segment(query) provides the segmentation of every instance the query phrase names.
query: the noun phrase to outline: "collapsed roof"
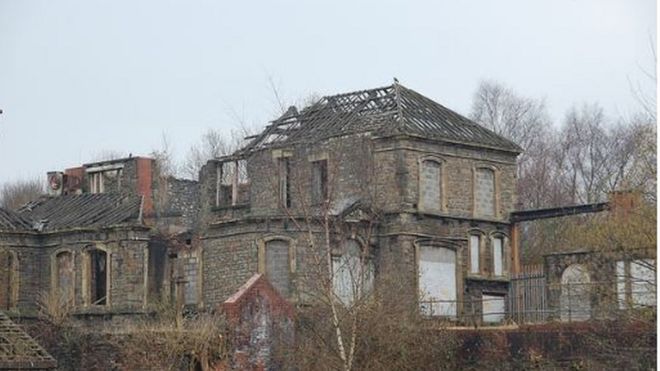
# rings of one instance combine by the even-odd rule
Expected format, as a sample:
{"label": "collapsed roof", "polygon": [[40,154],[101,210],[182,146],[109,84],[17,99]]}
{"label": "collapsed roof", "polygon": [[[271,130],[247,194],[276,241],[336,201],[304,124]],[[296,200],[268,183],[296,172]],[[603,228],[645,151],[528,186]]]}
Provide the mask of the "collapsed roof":
{"label": "collapsed roof", "polygon": [[109,193],[105,194],[90,194],[66,195],[55,197],[44,197],[36,201],[31,202],[22,207],[16,212],[0,208],[0,230],[17,231],[55,231],[78,228],[97,228],[140,223],[141,198],[136,196],[124,196],[117,194]]}
{"label": "collapsed roof", "polygon": [[370,132],[378,136],[385,136],[401,134],[460,144],[489,148],[520,154],[523,150],[513,142],[424,96],[395,82],[391,86],[324,97],[299,112],[295,107],[291,107],[279,118],[273,121],[258,135],[246,139],[253,139],[236,154],[244,154],[264,148],[314,142],[345,135]]}
{"label": "collapsed roof", "polygon": [[0,311],[0,369],[37,369],[42,370],[49,369],[53,369],[57,367],[57,361],[49,354],[30,336],[10,319],[6,314]]}

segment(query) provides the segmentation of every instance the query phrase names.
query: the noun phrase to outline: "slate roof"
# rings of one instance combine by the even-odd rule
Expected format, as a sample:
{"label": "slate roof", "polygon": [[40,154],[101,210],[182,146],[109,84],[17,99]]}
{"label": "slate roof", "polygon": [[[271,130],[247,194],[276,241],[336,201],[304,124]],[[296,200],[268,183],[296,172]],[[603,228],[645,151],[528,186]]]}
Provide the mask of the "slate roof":
{"label": "slate roof", "polygon": [[16,231],[30,229],[32,228],[32,223],[17,213],[7,209],[0,208],[0,230],[11,231]]}
{"label": "slate roof", "polygon": [[17,211],[19,216],[30,223],[30,229],[40,231],[52,231],[76,228],[95,227],[105,227],[125,224],[138,223],[141,202],[141,198],[136,196],[127,197],[117,194],[106,193],[102,194],[90,194],[68,195],[53,197],[45,197],[27,204]]}
{"label": "slate roof", "polygon": [[238,154],[245,153],[263,148],[319,141],[342,135],[371,132],[378,136],[402,134],[449,142],[496,149],[520,154],[522,150],[518,145],[486,128],[424,96],[395,82],[391,86],[324,97],[299,112],[292,106],[286,113],[266,127],[263,132],[247,139],[252,139]]}
{"label": "slate roof", "polygon": [[53,369],[57,367],[57,361],[41,347],[38,343],[16,324],[5,314],[0,311],[0,369],[37,369],[41,370],[48,369]]}

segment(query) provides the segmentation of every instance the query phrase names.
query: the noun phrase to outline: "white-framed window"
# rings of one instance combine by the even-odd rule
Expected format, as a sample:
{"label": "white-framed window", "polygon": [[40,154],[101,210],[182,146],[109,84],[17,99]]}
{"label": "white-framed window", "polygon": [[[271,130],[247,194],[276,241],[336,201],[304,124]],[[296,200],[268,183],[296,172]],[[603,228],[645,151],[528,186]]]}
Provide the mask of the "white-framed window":
{"label": "white-framed window", "polygon": [[480,252],[481,236],[474,234],[469,235],[469,244],[470,266],[470,274],[480,274]]}

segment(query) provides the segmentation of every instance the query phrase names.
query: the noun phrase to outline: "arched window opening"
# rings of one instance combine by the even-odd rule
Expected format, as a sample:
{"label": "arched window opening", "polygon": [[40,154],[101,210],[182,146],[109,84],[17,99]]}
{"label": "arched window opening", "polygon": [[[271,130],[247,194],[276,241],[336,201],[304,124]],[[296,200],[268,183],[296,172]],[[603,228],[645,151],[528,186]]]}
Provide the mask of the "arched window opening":
{"label": "arched window opening", "polygon": [[562,321],[584,321],[590,319],[591,313],[590,276],[585,266],[578,264],[572,264],[566,268],[562,274],[561,281],[560,312],[560,317]]}
{"label": "arched window opening", "polygon": [[498,276],[503,276],[506,264],[505,264],[504,241],[503,237],[494,237],[492,240],[493,264],[493,275]]}
{"label": "arched window opening", "polygon": [[455,318],[457,313],[457,293],[456,270],[456,252],[451,249],[441,247],[422,245],[419,249],[419,292],[420,298],[419,300],[421,312],[426,315],[435,316],[445,316]]}
{"label": "arched window opening", "polygon": [[470,274],[480,274],[480,260],[481,240],[481,236],[477,234],[470,234],[469,237],[469,244],[470,266]]}
{"label": "arched window opening", "polygon": [[363,257],[361,246],[356,240],[348,240],[345,247],[343,254],[332,258],[333,280],[333,290],[336,296],[344,305],[349,306],[357,300],[372,292],[373,288],[373,281],[374,269],[372,261],[367,257]]}
{"label": "arched window opening", "polygon": [[105,251],[97,249],[88,250],[89,268],[89,275],[88,279],[89,285],[89,293],[90,303],[93,305],[106,305],[108,301],[108,281],[107,277],[108,273],[108,257]]}
{"label": "arched window opening", "polygon": [[56,255],[56,265],[55,288],[55,293],[61,303],[73,304],[74,300],[74,262],[72,253],[68,251],[62,251]]}
{"label": "arched window opening", "polygon": [[480,216],[495,217],[495,173],[492,169],[486,168],[480,168],[476,170],[474,193],[475,211],[476,215]]}
{"label": "arched window opening", "polygon": [[283,240],[271,240],[266,243],[265,250],[265,270],[266,276],[271,283],[278,291],[282,295],[286,297],[290,296],[291,292],[292,281],[291,277],[289,243]]}
{"label": "arched window opening", "polygon": [[440,162],[433,160],[424,160],[421,162],[420,177],[419,175],[420,209],[428,211],[442,211],[442,170]]}

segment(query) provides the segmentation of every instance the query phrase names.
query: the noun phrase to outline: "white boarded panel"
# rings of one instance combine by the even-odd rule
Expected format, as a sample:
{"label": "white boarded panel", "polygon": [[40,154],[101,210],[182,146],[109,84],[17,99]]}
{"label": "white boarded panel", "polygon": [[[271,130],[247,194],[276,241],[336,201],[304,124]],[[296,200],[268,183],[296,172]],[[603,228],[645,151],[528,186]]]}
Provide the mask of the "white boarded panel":
{"label": "white boarded panel", "polygon": [[482,297],[482,303],[483,322],[488,323],[498,323],[504,321],[505,311],[505,301],[503,295],[488,295],[484,294]]}
{"label": "white boarded panel", "polygon": [[434,316],[445,316],[456,317],[456,300],[457,296],[456,281],[456,255],[454,251],[449,249],[436,247],[424,246],[420,246],[419,273],[420,307],[423,314]]}
{"label": "white boarded panel", "polygon": [[493,263],[494,275],[499,276],[503,275],[503,242],[501,238],[493,238]]}
{"label": "white boarded panel", "polygon": [[470,235],[470,272],[473,273],[478,274],[480,270],[479,263],[480,241],[480,237],[475,235]]}
{"label": "white boarded panel", "polygon": [[643,307],[656,306],[656,298],[655,287],[656,289],[655,261],[651,259],[646,259],[644,260],[638,260],[630,262],[631,290],[631,297],[633,305]]}

